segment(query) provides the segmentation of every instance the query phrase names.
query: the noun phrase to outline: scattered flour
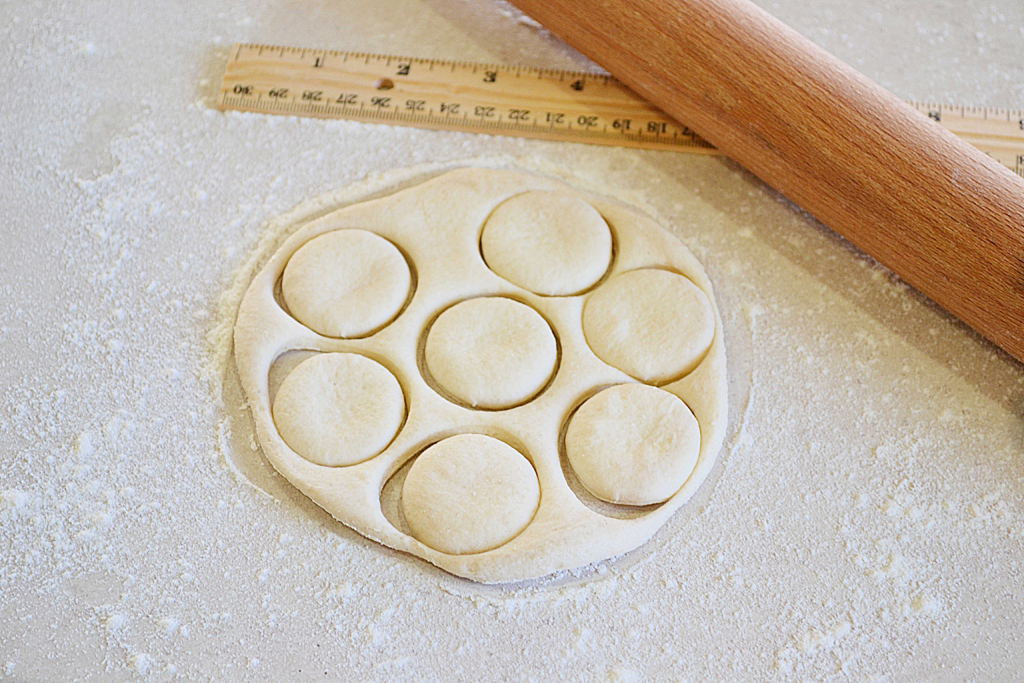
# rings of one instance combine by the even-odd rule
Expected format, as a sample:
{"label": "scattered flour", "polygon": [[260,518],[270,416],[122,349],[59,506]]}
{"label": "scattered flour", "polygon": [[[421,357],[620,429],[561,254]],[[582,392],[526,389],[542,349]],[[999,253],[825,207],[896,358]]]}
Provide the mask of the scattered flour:
{"label": "scattered flour", "polygon": [[[210,2],[184,12],[174,4],[72,3],[9,6],[0,22],[0,71],[11,93],[47,92],[47,96],[0,98],[5,147],[0,183],[6,239],[0,282],[0,380],[0,680],[506,680],[510,676],[539,680],[1007,680],[1023,668],[1020,576],[1024,562],[1024,371],[738,168],[720,160],[354,124],[217,113],[211,103],[229,42],[239,39],[583,68],[582,60],[502,4],[312,3],[298,19],[291,4]],[[258,263],[300,221],[344,203],[402,186],[459,163],[513,164],[557,176],[650,209],[707,263],[724,314],[733,367],[735,430],[712,486],[636,554],[543,583],[484,588],[455,579],[346,531],[262,465],[242,406],[229,393],[231,309]],[[1001,69],[964,65],[953,86],[916,85],[983,105],[1001,82],[1019,106],[1024,80],[1004,33],[1024,21],[1010,0],[970,11],[963,30]],[[898,4],[847,37],[820,27],[812,37],[851,54],[909,5]],[[921,48],[966,39],[945,19],[918,32]],[[821,27],[842,26],[838,2],[813,11]],[[877,66],[897,86],[907,63]],[[507,43],[482,48],[480,36],[508,31]]]}

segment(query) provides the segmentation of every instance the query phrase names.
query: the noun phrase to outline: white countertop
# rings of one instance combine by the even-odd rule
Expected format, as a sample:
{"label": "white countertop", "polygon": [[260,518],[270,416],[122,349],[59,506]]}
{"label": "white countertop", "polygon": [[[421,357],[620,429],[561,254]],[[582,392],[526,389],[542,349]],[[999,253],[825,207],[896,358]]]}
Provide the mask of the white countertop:
{"label": "white countertop", "polygon": [[[490,0],[219,0],[203,3],[12,1],[0,9],[0,218],[5,242],[0,257],[3,405],[0,409],[0,680],[683,681],[1009,681],[1024,669],[1024,523],[1024,368],[729,161],[693,156],[332,122],[218,113],[212,106],[230,43],[244,41],[567,68],[589,68],[589,63],[506,5]],[[547,584],[479,587],[377,545],[342,527],[268,471],[248,442],[249,420],[235,396],[218,403],[210,384],[228,370],[224,332],[237,299],[236,276],[279,215],[356,182],[387,188],[391,169],[427,163],[408,178],[480,158],[559,174],[595,191],[617,195],[654,211],[706,264],[725,316],[733,402],[730,439],[702,493],[638,552]],[[1017,0],[970,1],[763,2],[772,13],[906,99],[1024,108],[1024,5]]]}

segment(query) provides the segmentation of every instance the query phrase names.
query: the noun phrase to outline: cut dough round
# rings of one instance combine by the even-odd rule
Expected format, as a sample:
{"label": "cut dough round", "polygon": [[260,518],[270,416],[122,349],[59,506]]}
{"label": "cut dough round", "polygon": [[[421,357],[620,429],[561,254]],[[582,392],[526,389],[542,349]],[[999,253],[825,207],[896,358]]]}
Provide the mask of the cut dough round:
{"label": "cut dough round", "polygon": [[416,459],[409,471],[402,490],[402,509],[414,537],[435,550],[456,555],[479,553],[501,546],[517,536],[530,523],[539,505],[540,491],[536,471],[523,455],[502,441],[484,435],[466,434],[447,438],[428,448]]}
{"label": "cut dough round", "polygon": [[[710,283],[696,259],[673,236],[639,211],[537,175],[474,167],[460,169],[370,201],[353,203],[299,227],[265,262],[239,306],[234,335],[236,365],[266,458],[280,473],[336,519],[369,538],[432,563],[458,576],[489,583],[524,580],[622,555],[645,543],[698,489],[710,472],[728,426],[725,350]],[[309,325],[315,324],[296,302],[304,296],[329,316],[383,299],[387,305],[365,307],[380,316],[363,325],[320,330],[353,338],[324,338],[282,314],[282,305]],[[391,267],[374,266],[359,242],[392,256]],[[340,279],[340,294],[327,296],[333,277]],[[285,279],[287,301],[275,288]]]}
{"label": "cut dough round", "polygon": [[701,437],[697,420],[683,401],[664,390],[640,384],[627,384],[607,388],[586,401],[571,418],[565,439],[567,459],[583,485],[596,497],[609,502],[638,506],[663,502],[681,488],[694,469],[699,454]]}
{"label": "cut dough round", "polygon": [[310,462],[327,466],[343,466],[356,464],[380,454],[396,435],[405,417],[405,403],[402,389],[393,374],[382,365],[361,355],[349,353],[324,353],[307,359],[298,365],[284,380],[278,390],[273,405],[273,417],[281,437],[290,448]]}
{"label": "cut dough round", "polygon": [[482,252],[486,263],[499,276],[529,291],[543,295],[570,295],[578,293],[596,284],[608,269],[612,254],[612,239],[609,227],[597,210],[588,203],[568,193],[541,191],[533,191],[518,195],[499,205],[485,223],[481,240]]}
{"label": "cut dough round", "polygon": [[711,345],[715,332],[715,314],[707,295],[686,277],[660,269],[643,269],[616,275],[590,296],[585,305],[583,316],[583,329],[590,347],[601,360],[642,382],[663,383],[681,377],[694,369]]}
{"label": "cut dough round", "polygon": [[321,335],[338,338],[360,337],[372,333],[392,320],[399,312],[408,297],[411,281],[409,266],[400,251],[386,239],[368,231],[356,229],[342,229],[317,236],[298,249],[291,257],[284,271],[282,282],[282,294],[291,313],[300,322]]}
{"label": "cut dough round", "polygon": [[510,299],[499,297],[488,297],[468,300],[454,305],[439,316],[428,332],[425,351],[427,369],[437,383],[452,396],[470,406],[483,409],[503,409],[522,404],[536,395],[545,385],[553,374],[557,360],[557,348],[554,334],[545,319],[531,307]]}

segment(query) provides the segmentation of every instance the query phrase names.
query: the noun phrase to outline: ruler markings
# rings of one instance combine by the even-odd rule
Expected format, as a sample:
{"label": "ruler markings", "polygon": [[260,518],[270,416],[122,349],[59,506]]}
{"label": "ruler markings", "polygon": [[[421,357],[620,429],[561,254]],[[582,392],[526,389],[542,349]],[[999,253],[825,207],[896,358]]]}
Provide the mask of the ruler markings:
{"label": "ruler markings", "polygon": [[[689,129],[645,102],[608,74],[330,50],[319,50],[239,43],[233,48],[218,99],[219,108],[261,113],[281,113],[369,122],[385,122],[433,129],[494,134],[711,154],[719,152]],[[920,103],[911,105],[1024,177],[1024,110]]]}

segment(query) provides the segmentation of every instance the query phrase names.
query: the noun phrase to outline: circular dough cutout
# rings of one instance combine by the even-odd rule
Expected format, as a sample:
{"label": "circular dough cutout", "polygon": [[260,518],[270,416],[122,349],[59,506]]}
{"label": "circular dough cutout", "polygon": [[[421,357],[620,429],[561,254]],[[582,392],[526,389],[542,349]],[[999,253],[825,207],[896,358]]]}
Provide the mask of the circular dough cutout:
{"label": "circular dough cutout", "polygon": [[589,296],[584,308],[583,329],[590,347],[600,359],[636,379],[650,383],[664,383],[685,375],[696,367],[712,343],[715,332],[715,315],[707,295],[686,277],[661,269],[642,269],[616,275]]}
{"label": "circular dough cutout", "polygon": [[542,390],[553,374],[557,361],[557,343],[548,322],[530,306],[502,297],[484,297],[461,302],[444,311],[436,320],[428,332],[425,347],[426,368],[437,384],[453,397],[471,407],[492,410],[509,408],[527,402]]}
{"label": "circular dough cutout", "polygon": [[518,195],[500,204],[486,221],[481,238],[481,248],[485,262],[499,276],[533,293],[552,296],[572,295],[584,291],[599,281],[608,269],[612,255],[612,237],[607,223],[592,205],[566,192],[534,191]]}
{"label": "circular dough cutout", "polygon": [[321,335],[336,338],[351,338],[365,336],[386,325],[399,313],[408,297],[411,284],[411,273],[407,262],[399,250],[387,240],[369,231],[357,229],[342,229],[320,235],[308,241],[291,256],[284,271],[282,282],[282,294],[291,314],[300,322]]}
{"label": "circular dough cutout", "polygon": [[349,353],[325,353],[303,360],[284,380],[278,390],[273,405],[273,419],[282,438],[291,449],[310,462],[327,466],[345,466],[360,463],[381,453],[396,435],[405,417],[404,394],[395,376],[382,365],[361,355]]}
{"label": "circular dough cutout", "polygon": [[414,537],[434,550],[455,555],[480,553],[503,545],[521,533],[534,517],[540,501],[539,483],[533,467],[521,453],[498,439],[478,434],[466,434],[447,438],[428,448],[416,459],[409,471],[402,490],[402,509]]}
{"label": "circular dough cutout", "polygon": [[607,502],[638,506],[660,503],[668,499],[681,488],[695,467],[700,447],[700,431],[696,418],[683,401],[667,391],[640,384],[627,384],[607,388],[586,401],[571,418],[565,437],[566,456],[573,470],[585,488],[598,498]]}

